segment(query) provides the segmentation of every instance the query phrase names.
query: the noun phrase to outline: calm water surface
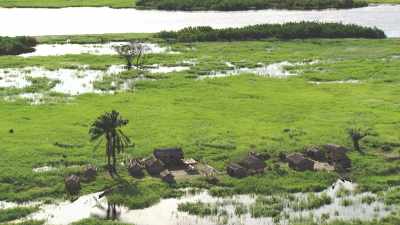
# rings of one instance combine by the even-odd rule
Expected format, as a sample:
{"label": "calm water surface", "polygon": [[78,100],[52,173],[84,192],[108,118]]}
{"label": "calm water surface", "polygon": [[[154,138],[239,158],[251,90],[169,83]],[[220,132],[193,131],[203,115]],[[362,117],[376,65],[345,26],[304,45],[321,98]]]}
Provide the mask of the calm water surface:
{"label": "calm water surface", "polygon": [[4,8],[0,8],[0,21],[9,21],[3,22],[0,31],[0,35],[16,36],[17,35],[48,35],[81,34],[121,33],[134,32],[157,32],[163,30],[175,30],[190,26],[211,26],[215,28],[232,27],[238,27],[263,23],[280,23],[296,21],[322,21],[352,23],[367,26],[377,27],[384,30],[389,37],[400,37],[400,5],[381,5],[362,8],[342,10],[302,11],[276,10],[243,11],[233,12],[172,12],[152,10],[121,9],[101,8],[72,8],[50,9],[14,8],[8,9]]}

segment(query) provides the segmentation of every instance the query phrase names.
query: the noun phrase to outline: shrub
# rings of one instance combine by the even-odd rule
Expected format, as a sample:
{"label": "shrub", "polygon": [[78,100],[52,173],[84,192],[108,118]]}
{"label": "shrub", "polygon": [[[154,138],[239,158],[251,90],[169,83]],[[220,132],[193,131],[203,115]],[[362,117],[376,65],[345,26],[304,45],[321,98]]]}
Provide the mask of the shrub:
{"label": "shrub", "polygon": [[349,24],[333,23],[303,22],[299,22],[297,23],[273,24],[263,24],[248,26],[240,28],[234,28],[214,29],[210,27],[190,27],[177,31],[164,31],[160,32],[155,36],[167,40],[175,40],[181,42],[194,42],[217,41],[233,41],[256,40],[272,38],[285,39],[327,38],[370,38],[372,39],[385,38],[386,36],[383,31],[376,28],[372,28]]}
{"label": "shrub", "polygon": [[24,53],[33,52],[34,48],[37,44],[37,42],[35,38],[31,37],[27,37],[23,36],[24,37],[0,37],[0,55],[16,55]]}

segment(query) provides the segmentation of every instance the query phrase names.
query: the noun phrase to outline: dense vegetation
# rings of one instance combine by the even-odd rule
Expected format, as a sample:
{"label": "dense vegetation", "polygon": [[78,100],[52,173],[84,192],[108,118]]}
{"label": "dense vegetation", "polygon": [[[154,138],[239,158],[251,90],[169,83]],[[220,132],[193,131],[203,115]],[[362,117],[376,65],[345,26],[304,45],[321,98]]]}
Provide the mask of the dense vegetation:
{"label": "dense vegetation", "polygon": [[210,10],[231,11],[238,10],[261,9],[307,9],[316,9],[339,8],[350,8],[367,6],[369,4],[365,1],[353,0],[138,0],[136,4],[141,7],[148,8],[153,8],[165,10],[185,10],[189,11],[198,10]]}
{"label": "dense vegetation", "polygon": [[36,46],[37,42],[35,38],[22,36],[23,37],[0,37],[0,56],[3,55],[16,55],[20,54],[34,51],[34,46]]}
{"label": "dense vegetation", "polygon": [[223,41],[256,40],[269,38],[290,39],[319,38],[384,38],[386,37],[383,31],[377,28],[371,28],[354,25],[348,25],[337,23],[299,22],[301,23],[271,24],[264,24],[244,27],[242,28],[234,28],[214,29],[210,27],[190,27],[177,31],[165,31],[158,33],[158,37],[168,40],[175,40],[181,42]]}

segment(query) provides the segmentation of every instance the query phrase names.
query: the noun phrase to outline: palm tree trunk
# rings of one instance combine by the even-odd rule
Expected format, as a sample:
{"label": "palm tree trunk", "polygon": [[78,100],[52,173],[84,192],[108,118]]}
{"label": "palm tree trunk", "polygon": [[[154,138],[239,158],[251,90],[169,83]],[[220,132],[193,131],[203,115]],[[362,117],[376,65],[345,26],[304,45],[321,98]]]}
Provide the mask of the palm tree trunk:
{"label": "palm tree trunk", "polygon": [[108,171],[111,177],[113,177],[114,176],[112,164],[111,166],[111,157],[112,153],[111,155],[112,149],[112,140],[109,134],[107,134],[106,139],[107,137],[106,151],[107,159],[107,163]]}
{"label": "palm tree trunk", "polygon": [[113,170],[114,174],[117,174],[116,163],[117,165],[116,160],[117,162],[116,155],[116,145],[115,147],[116,134],[113,134],[112,137],[112,154],[113,166]]}

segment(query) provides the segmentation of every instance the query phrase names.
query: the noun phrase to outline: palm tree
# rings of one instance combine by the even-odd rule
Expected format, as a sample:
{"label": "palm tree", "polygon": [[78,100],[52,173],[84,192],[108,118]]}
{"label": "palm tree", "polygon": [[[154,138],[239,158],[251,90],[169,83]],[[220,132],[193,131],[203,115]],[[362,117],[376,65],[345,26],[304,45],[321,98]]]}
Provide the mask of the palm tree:
{"label": "palm tree", "polygon": [[[129,138],[125,135],[121,129],[121,127],[127,125],[129,121],[124,119],[120,116],[119,112],[113,110],[112,112],[108,112],[102,115],[96,119],[91,126],[89,132],[91,136],[91,141],[95,141],[100,139],[99,143],[95,146],[97,147],[101,144],[102,140],[107,140],[105,148],[106,152],[108,169],[111,176],[117,173],[116,168],[116,160],[117,162],[116,154],[123,152],[126,147],[131,143]],[[104,139],[99,138],[104,137]],[[112,159],[112,164],[110,163]]]}

